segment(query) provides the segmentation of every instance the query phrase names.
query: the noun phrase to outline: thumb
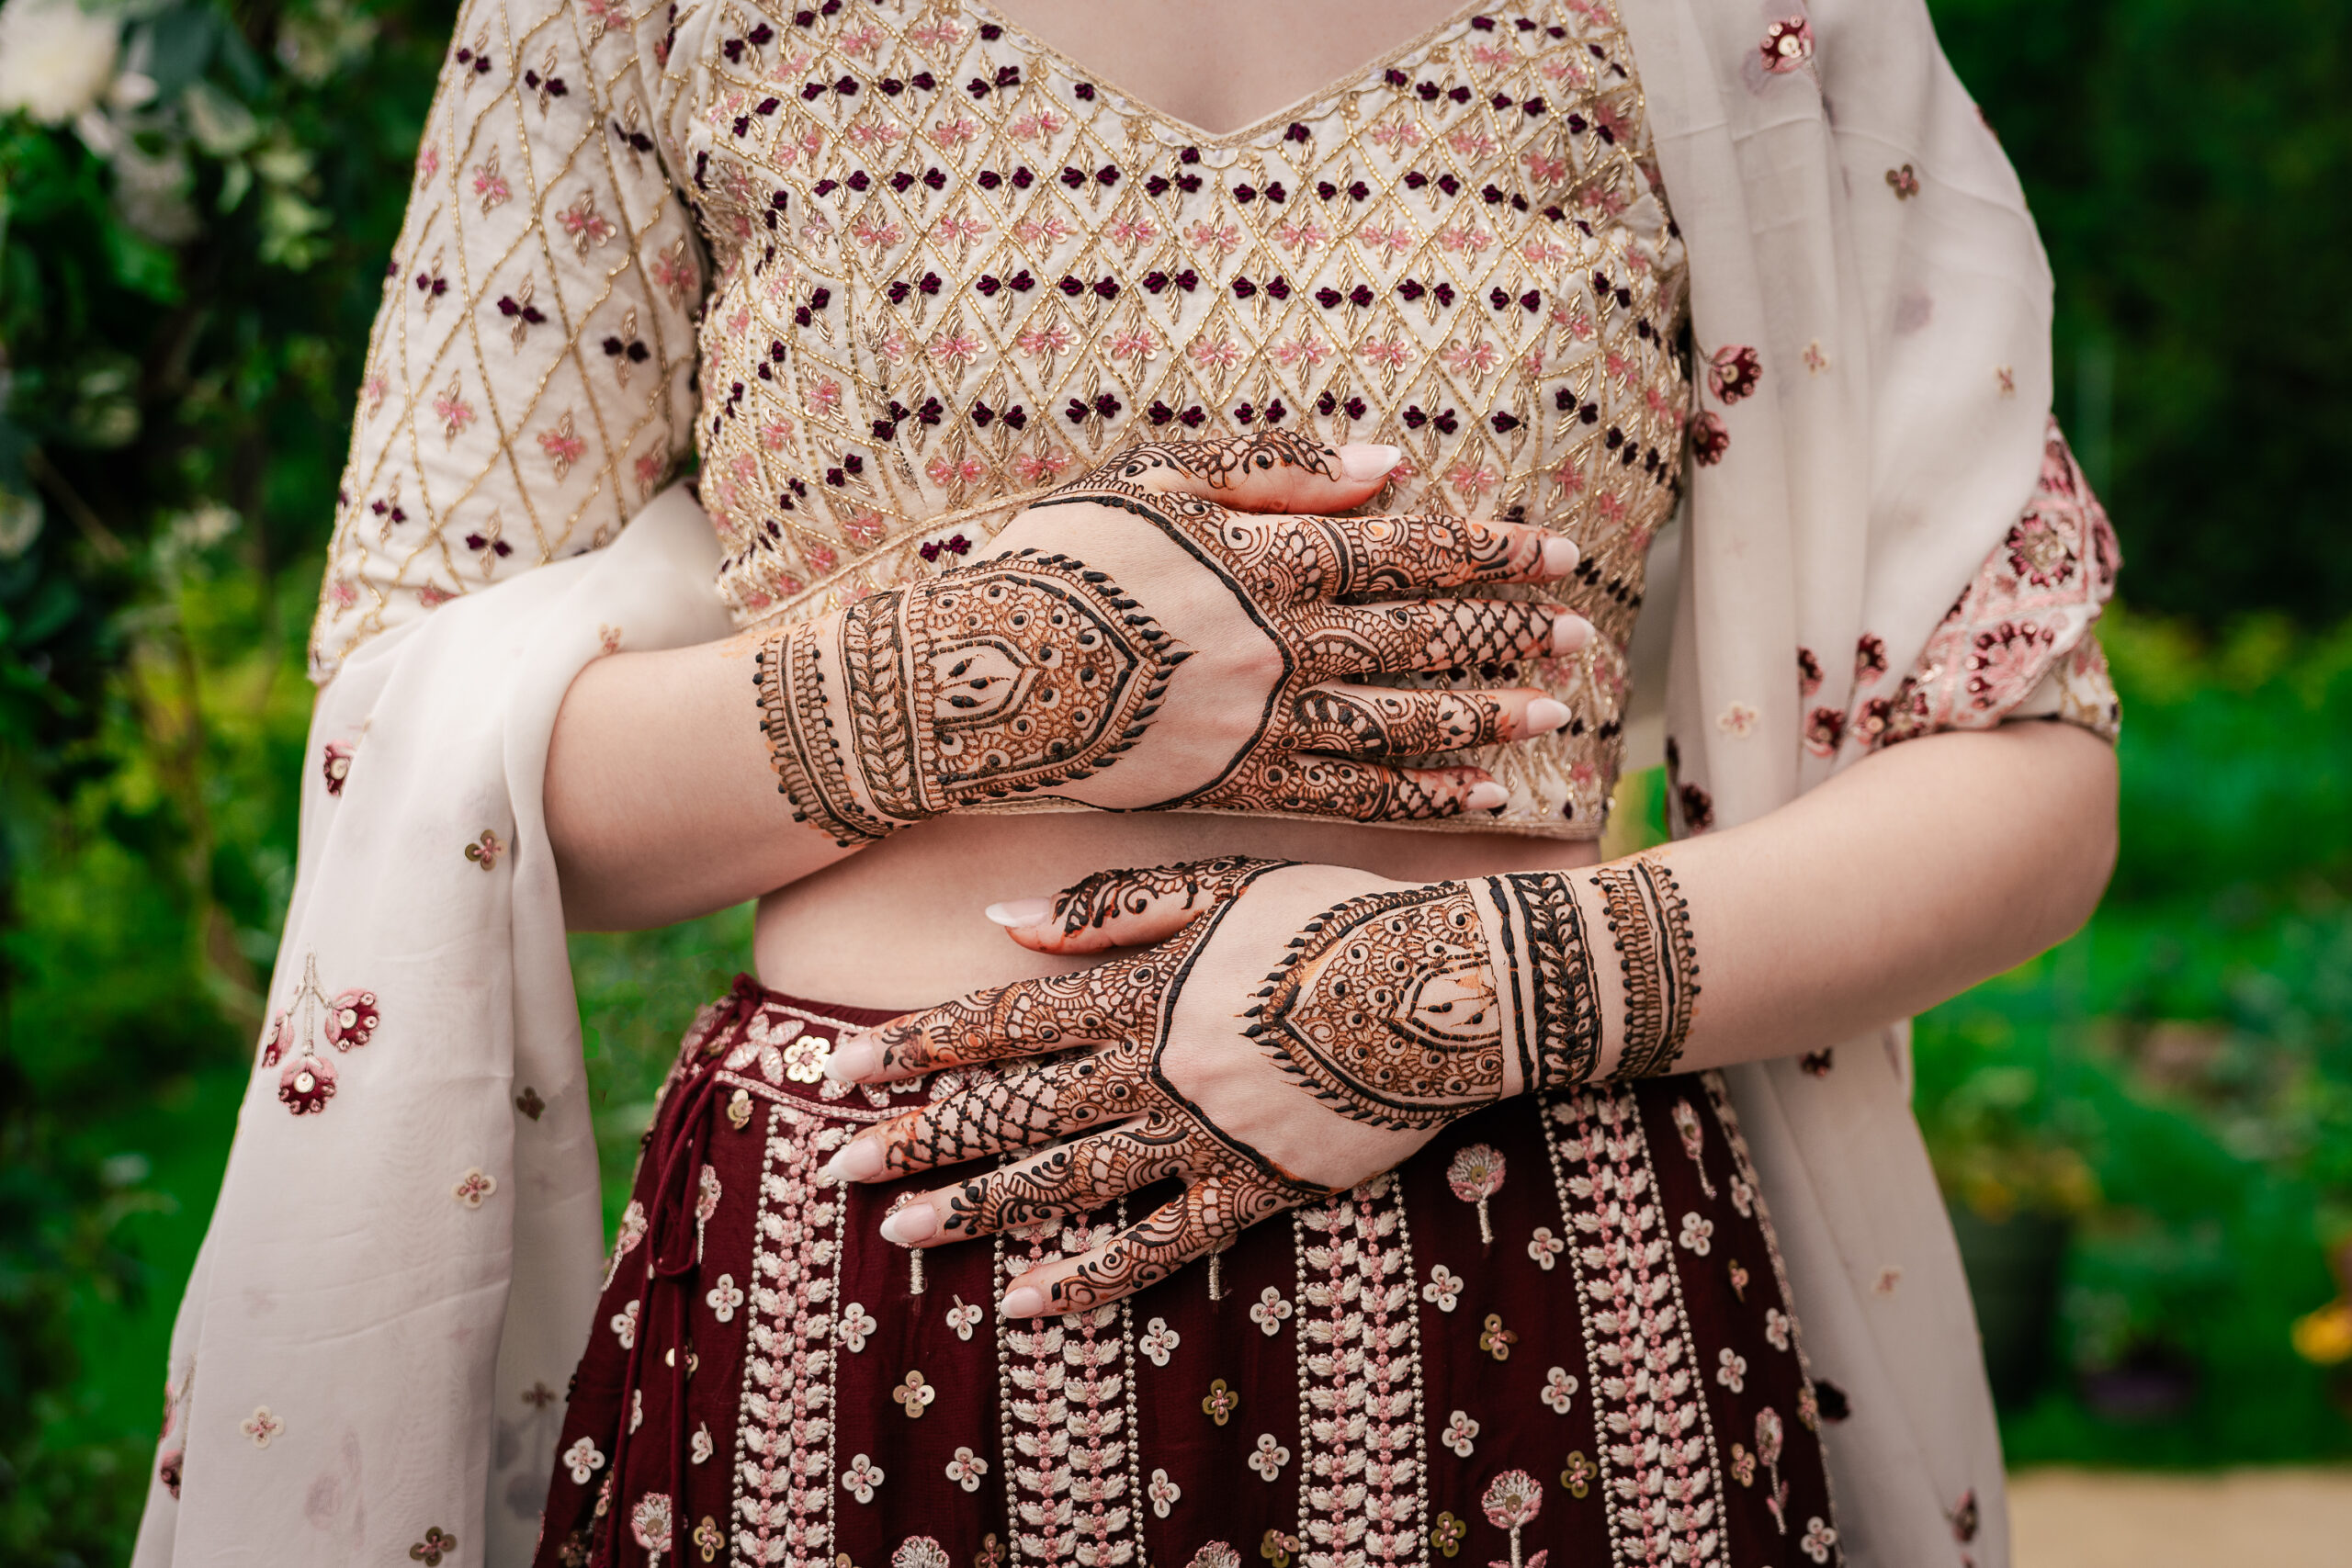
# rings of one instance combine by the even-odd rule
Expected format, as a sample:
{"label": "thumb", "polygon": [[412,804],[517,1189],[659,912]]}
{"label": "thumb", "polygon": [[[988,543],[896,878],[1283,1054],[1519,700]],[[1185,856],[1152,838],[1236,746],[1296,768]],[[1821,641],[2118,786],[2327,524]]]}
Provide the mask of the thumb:
{"label": "thumb", "polygon": [[1216,904],[1238,896],[1256,876],[1297,863],[1225,856],[1219,859],[1152,868],[1097,872],[1053,897],[1013,900],[989,906],[985,913],[1020,944],[1043,953],[1079,954],[1166,941]]}
{"label": "thumb", "polygon": [[1113,478],[1166,494],[1187,495],[1239,512],[1332,513],[1359,506],[1376,495],[1402,457],[1400,448],[1384,444],[1354,443],[1335,447],[1302,432],[1268,431],[1224,440],[1154,442],[1128,448],[1069,488],[1082,490],[1091,479]]}

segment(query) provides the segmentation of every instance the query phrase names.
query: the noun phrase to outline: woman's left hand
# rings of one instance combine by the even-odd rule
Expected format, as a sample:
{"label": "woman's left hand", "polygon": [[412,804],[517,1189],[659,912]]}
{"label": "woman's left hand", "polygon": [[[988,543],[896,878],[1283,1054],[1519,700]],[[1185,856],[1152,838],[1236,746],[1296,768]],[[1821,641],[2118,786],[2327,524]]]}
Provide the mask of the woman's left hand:
{"label": "woman's left hand", "polygon": [[883,1083],[947,1067],[1048,1055],[884,1122],[838,1153],[827,1174],[840,1179],[877,1180],[1069,1139],[1049,1149],[915,1199],[884,1222],[887,1239],[923,1247],[1102,1207],[1163,1179],[1183,1181],[1183,1192],[1085,1254],[1035,1269],[1012,1282],[1001,1309],[1012,1317],[1070,1311],[1122,1298],[1231,1241],[1258,1220],[1394,1168],[1449,1122],[1524,1086],[1516,1021],[1498,995],[1490,884],[1401,885],[1340,867],[1229,860],[1095,875],[1061,895],[1023,940],[1064,953],[1161,943],[1090,970],[988,989],[842,1043],[825,1070],[840,1080]]}

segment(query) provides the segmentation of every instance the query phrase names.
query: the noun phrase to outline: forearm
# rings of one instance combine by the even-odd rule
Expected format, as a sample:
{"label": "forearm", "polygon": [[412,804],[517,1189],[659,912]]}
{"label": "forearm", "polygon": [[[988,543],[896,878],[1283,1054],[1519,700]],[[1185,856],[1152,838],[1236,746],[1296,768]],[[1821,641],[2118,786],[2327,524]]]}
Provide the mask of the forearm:
{"label": "forearm", "polygon": [[757,641],[741,638],[662,652],[618,654],[592,662],[574,682],[559,714],[550,745],[544,795],[549,834],[561,877],[567,920],[575,929],[632,929],[670,923],[749,899],[829,865],[848,854],[829,835],[796,820],[794,803],[778,788],[754,689]]}
{"label": "forearm", "polygon": [[[2115,859],[2116,767],[2110,747],[2071,724],[2029,723],[1923,738],[1877,753],[1781,809],[1749,824],[1672,844],[1642,857],[1666,868],[1685,904],[1698,989],[1676,1070],[1710,1067],[1813,1050],[1927,1009],[2047,949],[2076,930],[2094,909]],[[1617,1071],[1629,1034],[1648,1032],[1659,1005],[1641,1000],[1629,1011],[1623,963],[1616,950],[1596,871],[1574,874],[1603,1029],[1600,1073]]]}

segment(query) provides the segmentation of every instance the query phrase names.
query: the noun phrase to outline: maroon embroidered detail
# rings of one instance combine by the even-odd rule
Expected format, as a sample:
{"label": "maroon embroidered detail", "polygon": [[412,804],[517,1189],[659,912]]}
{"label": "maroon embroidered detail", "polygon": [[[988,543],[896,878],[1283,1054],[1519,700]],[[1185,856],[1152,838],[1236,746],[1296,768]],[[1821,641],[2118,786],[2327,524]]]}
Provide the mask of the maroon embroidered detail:
{"label": "maroon embroidered detail", "polygon": [[1297,1210],[1294,1226],[1299,1309],[1298,1376],[1302,1404],[1300,1526],[1309,1568],[1419,1561],[1428,1501],[1421,1348],[1414,1301],[1414,1267],[1401,1192],[1392,1177],[1384,1176],[1325,1202]]}
{"label": "maroon embroidered detail", "polygon": [[1810,649],[1800,647],[1797,650],[1797,660],[1800,682],[1800,697],[1810,698],[1818,689],[1823,680],[1823,671],[1817,657]]}
{"label": "maroon embroidered detail", "polygon": [[1644,1134],[1630,1097],[1586,1090],[1560,1097],[1548,1106],[1545,1128],[1579,1289],[1595,1305],[1586,1318],[1590,1388],[1609,1438],[1600,1450],[1600,1479],[1610,1507],[1612,1549],[1618,1562],[1728,1565],[1715,1498],[1717,1468],[1704,1397],[1694,1386],[1693,1359],[1668,1228]]}
{"label": "maroon embroidered detail", "polygon": [[[1143,1495],[1129,1425],[1135,1367],[1133,1337],[1123,1302],[1053,1319],[1000,1321],[1001,1398],[1013,1435],[1007,1476],[1014,1560],[1051,1564],[1073,1562],[1107,1568],[1137,1561],[1143,1534],[1136,1503]],[[1048,1239],[1065,1255],[1085,1252],[1108,1230],[1079,1221],[1053,1220],[1012,1233],[1000,1248],[999,1295],[1018,1276],[1049,1260]],[[1124,1205],[1115,1223],[1125,1227]]]}
{"label": "maroon embroidered detail", "polygon": [[1728,450],[1730,436],[1727,426],[1720,415],[1712,411],[1702,411],[1691,417],[1689,426],[1689,437],[1693,457],[1702,466],[1712,466],[1721,461]]}
{"label": "maroon embroidered detail", "polygon": [[346,1052],[367,1045],[380,1022],[380,1009],[375,992],[352,988],[330,999],[320,984],[315,954],[306,955],[303,976],[287,1008],[273,1018],[259,1060],[263,1069],[281,1066],[277,1097],[297,1116],[320,1112],[337,1091],[339,1074],[329,1059],[319,1053],[318,1040],[321,1035],[338,1051]]}
{"label": "maroon embroidered detail", "polygon": [[1719,400],[1727,404],[1736,403],[1758,390],[1762,372],[1760,357],[1756,348],[1745,345],[1727,344],[1715,351],[1709,361],[1708,382],[1710,389]]}
{"label": "maroon embroidered detail", "polygon": [[322,748],[322,769],[327,792],[332,796],[338,796],[343,793],[348,775],[355,749],[352,743],[342,741],[327,741]]}
{"label": "maroon embroidered detail", "polygon": [[814,1176],[845,1133],[779,1100],[768,1102],[752,1264],[735,1466],[735,1536],[740,1560],[799,1568],[831,1568],[836,1354],[831,1348],[832,1306],[838,1292],[842,1204]]}
{"label": "maroon embroidered detail", "polygon": [[1775,21],[1767,29],[1759,47],[1762,66],[1766,72],[1776,74],[1788,73],[1804,69],[1813,59],[1815,42],[1808,20],[1800,15]]}

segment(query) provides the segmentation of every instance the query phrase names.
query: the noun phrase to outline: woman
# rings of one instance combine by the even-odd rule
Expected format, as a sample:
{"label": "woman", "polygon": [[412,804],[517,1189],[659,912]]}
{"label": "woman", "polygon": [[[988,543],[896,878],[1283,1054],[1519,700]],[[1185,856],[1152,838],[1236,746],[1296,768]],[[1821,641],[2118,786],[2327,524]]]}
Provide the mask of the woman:
{"label": "woman", "polygon": [[[277,1516],[346,1556],[395,1537],[424,1560],[525,1540],[558,1450],[545,1552],[1115,1561],[1449,1555],[1464,1547],[1631,1555],[2001,1560],[1999,1473],[1958,1270],[1902,1100],[1900,1054],[1853,1038],[2064,934],[2105,875],[2111,762],[2098,741],[2039,712],[2107,719],[2087,634],[2113,561],[2061,447],[2044,463],[2047,278],[2006,168],[1936,54],[1923,15],[1750,15],[1628,1],[1608,8],[1220,12],[1209,34],[1173,39],[1153,10],[480,9],[461,21],[369,375],[318,644],[321,731],[344,796],[307,801],[303,889],[289,918],[283,1021],[175,1347],[165,1471],[189,1478],[176,1509],[160,1495],[141,1545],[152,1562]],[[1377,474],[1336,486],[1344,446],[1217,485],[1213,458],[1149,452],[1023,513],[1023,503],[1139,436],[1306,428],[1406,455],[1390,503],[1555,522],[1583,547],[1562,594],[1600,635],[1567,657],[1528,657],[1529,687],[1449,703],[1335,693],[1333,568],[1236,630],[1272,581],[1216,554],[1233,516],[1369,500]],[[1048,790],[1118,808],[1193,804],[1272,816],[1039,814],[985,769],[881,740],[909,708],[852,660],[894,635],[915,646],[967,579],[930,570],[1000,547],[1086,560],[1191,652],[1143,637],[1122,654],[1120,713],[1156,728],[1030,757]],[[1206,1138],[1279,1177],[1123,1272],[1112,1228],[1047,1217],[1071,1195],[1046,1182],[862,1189],[845,1202],[810,1183],[852,1130],[890,1120],[896,1138],[845,1176],[899,1175],[954,1154],[1008,1147],[1101,1117],[1054,1081],[1016,1109],[883,1081],[906,1068],[1073,1039],[1136,1039],[1158,1019],[1156,1077],[1191,1120],[1159,1167],[1196,1179]],[[591,1314],[569,1275],[594,1225],[554,874],[583,924],[663,919],[788,884],[762,904],[761,979],[691,1033],[567,1416],[549,1364],[569,1362]],[[1560,972],[1467,1031],[1476,1073],[1385,1120],[1334,1114],[1366,1085],[1340,1055],[1291,1055],[1288,1078],[1210,1084],[1202,1062],[1265,1064],[1229,1021],[1331,910],[1492,878],[1487,906],[1439,916],[1464,937],[1445,1012]],[[1679,482],[1693,500],[1669,709],[1686,830],[1662,862],[1566,876],[1588,863],[1616,759],[1642,563]],[[1673,1235],[1615,1238],[1653,1261],[1677,1319],[1643,1319],[1679,1442],[1594,1337],[1589,1198],[1636,1149]],[[1075,985],[1091,1033],[1008,1024],[1002,1000],[825,1050],[910,1003],[1077,965],[1032,954],[1176,937],[1183,995],[1131,965]],[[1484,805],[1476,774],[1413,778],[1383,760],[1568,723],[1482,754],[1505,799],[1486,821],[1408,835],[1296,818],[1416,815],[1424,800]],[[1540,575],[1509,528],[1453,535],[1416,581]],[[1018,949],[976,916],[1115,865],[1304,859],[1109,880],[1043,908],[1001,909]],[[723,561],[695,518],[648,504],[687,424]],[[1271,719],[1350,747],[1362,769],[1269,774]],[[1464,662],[1535,653],[1550,618],[1476,611]],[[1252,726],[1183,735],[1180,682],[1252,690]],[[1629,1075],[1812,1053],[1715,1083],[1578,1089],[1596,1069]],[[713,565],[754,637],[685,649],[715,634],[690,584]],[[1787,1299],[1804,1309],[1839,1508],[1831,1514]],[[718,276],[702,317],[698,411],[682,336],[702,290],[679,188]],[[1521,1028],[1539,997],[1581,998],[1555,1059]],[[1580,911],[1503,953],[1511,899]],[[900,1194],[922,1265],[871,1238]],[[1437,660],[1435,622],[1387,645],[1390,667]],[[1158,1269],[1230,1242],[1214,1266],[1121,1298]],[[1000,669],[981,701],[1018,720],[1022,672]],[[612,541],[589,560],[519,574],[532,559]]]}

